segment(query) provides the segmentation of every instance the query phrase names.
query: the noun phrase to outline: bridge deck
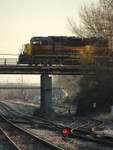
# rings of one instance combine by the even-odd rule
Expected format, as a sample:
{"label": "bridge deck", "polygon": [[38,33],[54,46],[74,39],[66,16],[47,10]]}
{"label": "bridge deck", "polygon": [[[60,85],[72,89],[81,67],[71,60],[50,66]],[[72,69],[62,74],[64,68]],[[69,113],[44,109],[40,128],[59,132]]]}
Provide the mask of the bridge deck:
{"label": "bridge deck", "polygon": [[46,73],[52,75],[81,75],[83,74],[83,70],[84,70],[80,65],[68,66],[36,66],[20,65],[0,65],[0,74],[42,74]]}

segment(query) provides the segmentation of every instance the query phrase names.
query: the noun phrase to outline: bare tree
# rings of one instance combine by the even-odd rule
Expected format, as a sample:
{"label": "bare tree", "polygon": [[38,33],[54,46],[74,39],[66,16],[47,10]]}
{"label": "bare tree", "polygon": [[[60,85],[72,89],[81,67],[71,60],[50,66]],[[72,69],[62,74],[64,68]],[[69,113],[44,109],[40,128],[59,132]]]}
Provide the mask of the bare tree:
{"label": "bare tree", "polygon": [[72,19],[68,18],[68,24],[71,31],[78,36],[85,37],[109,37],[111,33],[113,24],[113,0],[100,0],[98,4],[96,5],[93,3],[92,2],[90,6],[85,5],[81,7],[80,12],[81,23],[79,27],[77,27],[76,23]]}
{"label": "bare tree", "polygon": [[[86,112],[88,112],[93,111],[93,107],[91,111],[91,109],[93,101],[96,101],[98,105],[98,110],[100,110],[109,111],[110,107],[110,106],[113,102],[112,98],[113,84],[113,73],[111,70],[109,71],[104,70],[100,62],[100,57],[98,60],[99,63],[95,62],[98,64],[99,64],[95,71],[89,76],[87,74],[83,76],[83,77],[80,81],[79,87],[80,85],[79,102],[78,109],[77,111],[83,114]],[[85,37],[103,37],[111,40],[113,29],[113,0],[99,0],[99,2],[96,6],[93,2],[89,5],[85,5],[81,7],[80,12],[81,23],[79,27],[77,25],[74,20],[70,20],[72,19],[68,18],[68,24],[72,33],[73,33],[78,36]],[[110,58],[111,60],[113,66],[113,63],[113,51],[110,51],[110,53],[106,53],[104,54],[109,56],[108,63],[110,63]],[[87,61],[87,57],[83,57],[82,62],[85,58],[86,63]],[[106,63],[106,61],[102,61],[105,63]],[[113,48],[111,47],[110,47],[111,49]],[[83,64],[85,64],[84,61]],[[111,44],[112,46],[112,41]],[[112,55],[108,55],[111,54],[112,54]]]}
{"label": "bare tree", "polygon": [[74,76],[68,75],[63,76],[65,75],[60,76],[62,75],[56,76],[58,75],[54,76],[53,75],[54,81],[54,82],[58,83],[60,86],[64,87],[66,91],[68,94],[68,95],[72,95],[78,93],[79,89],[78,82],[79,81],[81,77],[80,76],[76,76],[72,75]]}
{"label": "bare tree", "polygon": [[[69,28],[72,32],[74,34],[77,36],[82,37],[103,37],[108,38],[111,36],[111,32],[113,28],[113,0],[99,0],[99,2],[97,5],[93,3],[92,3],[89,5],[87,5],[81,6],[79,15],[80,15],[81,22],[78,27],[76,23],[73,19],[69,18],[68,19],[68,24]],[[78,81],[78,77],[74,76],[59,76],[58,75],[57,80],[60,84],[66,85],[64,86],[67,87],[68,91],[69,94],[76,93],[76,89],[79,90],[77,82]]]}

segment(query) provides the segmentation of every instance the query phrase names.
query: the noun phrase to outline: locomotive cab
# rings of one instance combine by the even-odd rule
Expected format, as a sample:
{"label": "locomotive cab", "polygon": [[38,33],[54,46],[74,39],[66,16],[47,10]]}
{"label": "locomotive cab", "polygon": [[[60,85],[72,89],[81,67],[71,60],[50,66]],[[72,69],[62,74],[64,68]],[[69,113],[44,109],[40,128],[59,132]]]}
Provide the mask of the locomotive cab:
{"label": "locomotive cab", "polygon": [[51,37],[32,37],[30,41],[30,44],[32,45],[36,45],[43,46],[41,45],[45,46],[48,45],[52,45],[53,42]]}
{"label": "locomotive cab", "polygon": [[32,39],[31,37],[30,44],[33,45],[42,45],[42,40],[40,40],[40,37],[33,37]]}

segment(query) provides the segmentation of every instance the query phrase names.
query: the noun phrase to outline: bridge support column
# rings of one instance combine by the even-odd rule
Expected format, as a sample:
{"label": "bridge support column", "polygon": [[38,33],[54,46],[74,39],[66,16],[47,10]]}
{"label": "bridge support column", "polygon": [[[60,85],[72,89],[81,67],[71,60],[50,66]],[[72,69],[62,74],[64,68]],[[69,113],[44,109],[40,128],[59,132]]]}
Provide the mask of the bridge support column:
{"label": "bridge support column", "polygon": [[41,101],[40,110],[40,114],[43,118],[48,120],[49,119],[54,119],[55,116],[54,111],[52,108],[52,77],[48,77],[50,76],[47,74],[42,74],[41,77],[41,83],[40,81],[41,85]]}

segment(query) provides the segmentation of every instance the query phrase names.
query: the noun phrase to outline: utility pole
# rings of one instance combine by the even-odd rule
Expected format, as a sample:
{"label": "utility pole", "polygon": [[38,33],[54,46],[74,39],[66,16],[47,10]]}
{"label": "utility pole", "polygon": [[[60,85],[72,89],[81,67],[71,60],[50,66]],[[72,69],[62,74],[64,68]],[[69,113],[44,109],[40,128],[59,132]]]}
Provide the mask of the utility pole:
{"label": "utility pole", "polygon": [[113,50],[113,23],[112,23],[110,31],[109,42],[109,48],[112,52]]}
{"label": "utility pole", "polygon": [[111,40],[111,49],[113,52],[113,27],[112,25],[112,29]]}
{"label": "utility pole", "polygon": [[24,95],[23,82],[23,74],[21,75],[22,79],[22,101],[24,101]]}
{"label": "utility pole", "polygon": [[113,52],[113,22],[112,20],[111,32],[111,49]]}

